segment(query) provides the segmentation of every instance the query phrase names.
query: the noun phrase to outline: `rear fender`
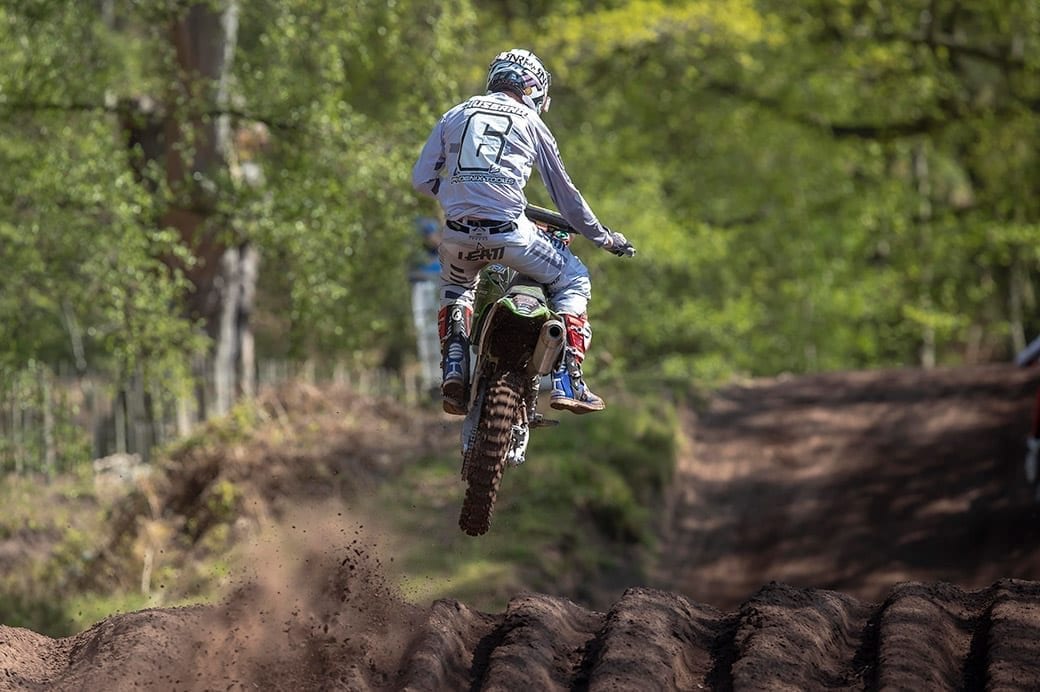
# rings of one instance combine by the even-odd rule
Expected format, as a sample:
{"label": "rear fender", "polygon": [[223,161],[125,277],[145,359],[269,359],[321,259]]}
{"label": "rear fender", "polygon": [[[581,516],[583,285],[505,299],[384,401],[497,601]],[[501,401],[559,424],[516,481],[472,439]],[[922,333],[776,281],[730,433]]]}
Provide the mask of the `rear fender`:
{"label": "rear fender", "polygon": [[476,330],[477,338],[471,342],[476,354],[472,380],[470,402],[476,401],[477,391],[482,375],[498,364],[498,358],[490,346],[500,324],[508,318],[521,318],[524,322],[531,321],[530,336],[529,343],[520,343],[510,340],[516,347],[526,349],[528,358],[533,355],[538,345],[542,327],[547,321],[559,319],[555,313],[547,307],[541,287],[519,284],[511,287],[508,294],[489,304],[482,313]]}

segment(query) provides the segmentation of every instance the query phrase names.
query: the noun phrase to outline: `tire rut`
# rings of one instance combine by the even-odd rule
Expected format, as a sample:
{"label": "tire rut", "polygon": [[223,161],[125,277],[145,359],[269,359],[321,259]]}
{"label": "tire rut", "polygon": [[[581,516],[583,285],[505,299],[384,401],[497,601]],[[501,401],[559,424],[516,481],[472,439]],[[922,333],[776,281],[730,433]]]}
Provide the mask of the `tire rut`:
{"label": "tire rut", "polygon": [[[947,690],[1040,689],[1040,660],[1035,653],[1040,634],[1040,583],[1005,580],[981,591],[966,591],[947,584],[906,583],[896,586],[883,603],[864,603],[839,592],[800,588],[774,582],[762,588],[734,613],[726,613],[676,594],[647,588],[629,588],[606,614],[588,610],[562,598],[530,594],[514,598],[484,641],[483,664],[473,665],[480,651],[471,648],[470,662],[449,676],[440,676],[444,686],[428,686],[429,675],[412,665],[414,677],[401,677],[403,690],[442,689],[503,690],[530,687],[542,690],[687,690],[926,689]],[[440,612],[468,612],[439,604]]]}

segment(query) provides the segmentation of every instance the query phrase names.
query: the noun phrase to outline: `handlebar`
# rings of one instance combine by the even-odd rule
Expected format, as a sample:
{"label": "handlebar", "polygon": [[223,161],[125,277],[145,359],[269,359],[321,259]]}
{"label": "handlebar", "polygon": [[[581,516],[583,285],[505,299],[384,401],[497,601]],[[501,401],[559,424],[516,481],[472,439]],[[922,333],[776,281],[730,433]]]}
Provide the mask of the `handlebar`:
{"label": "handlebar", "polygon": [[576,232],[574,228],[569,224],[563,216],[549,209],[533,205],[528,205],[525,209],[525,214],[531,221],[543,223],[567,232]]}
{"label": "handlebar", "polygon": [[[533,222],[544,224],[549,227],[569,234],[577,232],[567,221],[563,216],[549,209],[529,204],[525,209],[524,213]],[[605,249],[620,257],[633,257],[636,253],[634,246],[621,234],[606,229],[612,240],[611,245]]]}

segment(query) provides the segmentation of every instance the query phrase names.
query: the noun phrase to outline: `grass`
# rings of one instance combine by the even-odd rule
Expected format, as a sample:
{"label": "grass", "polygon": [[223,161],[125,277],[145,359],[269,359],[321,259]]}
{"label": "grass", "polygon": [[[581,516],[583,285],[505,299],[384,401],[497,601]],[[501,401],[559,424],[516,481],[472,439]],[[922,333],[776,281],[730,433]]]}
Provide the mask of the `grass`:
{"label": "grass", "polygon": [[[464,491],[457,453],[410,460],[401,474],[384,479],[371,493],[351,501],[366,522],[384,527],[382,548],[394,557],[386,567],[397,574],[403,596],[422,605],[439,598],[455,598],[486,612],[500,612],[514,595],[526,589],[565,596],[594,605],[597,589],[620,570],[638,576],[642,558],[653,546],[655,509],[674,466],[677,417],[671,404],[660,399],[614,394],[611,407],[595,416],[578,417],[562,414],[560,427],[534,430],[526,464],[506,471],[489,534],[473,538],[459,531],[456,520]],[[21,551],[0,574],[0,624],[27,628],[55,637],[74,633],[113,613],[210,600],[239,560],[229,531],[241,509],[240,490],[227,480],[217,481],[208,498],[216,520],[193,547],[167,536],[165,557],[152,576],[150,597],[135,589],[140,567],[135,552],[112,575],[94,573],[91,565],[107,539],[106,516],[119,498],[96,495],[90,466],[44,484],[40,479],[8,476],[0,483],[0,538]],[[255,410],[244,406],[224,420],[166,450],[169,455],[198,446],[218,448],[247,439],[257,427]]]}
{"label": "grass", "polygon": [[171,605],[158,585],[164,574],[157,573],[152,596],[115,587],[106,590],[104,578],[94,573],[94,560],[106,539],[106,511],[115,497],[110,490],[99,497],[96,491],[90,466],[84,464],[77,473],[64,474],[47,481],[43,477],[10,475],[0,478],[0,536],[17,554],[11,556],[9,564],[0,565],[0,625],[26,628],[55,638],[71,635],[114,613],[132,611],[147,607]]}
{"label": "grass", "polygon": [[370,501],[370,512],[382,508],[398,538],[394,549],[404,595],[418,603],[440,598],[455,598],[484,611],[501,611],[512,595],[525,588],[577,598],[594,597],[595,583],[613,571],[633,568],[627,561],[652,549],[654,509],[674,466],[676,417],[670,403],[620,398],[615,406],[594,416],[564,418],[559,427],[535,430],[525,465],[505,471],[490,532],[480,537],[465,536],[456,525],[464,489],[457,457],[421,459],[403,475],[384,484]]}
{"label": "grass", "polygon": [[91,536],[97,536],[104,519],[103,509],[95,498],[89,467],[81,473],[63,475],[50,480],[33,476],[5,476],[0,483],[0,505],[5,509],[0,515],[0,536],[16,552],[0,574],[0,622],[7,625],[26,627],[55,636],[70,634],[83,624],[64,598],[56,595],[75,592],[91,558],[98,548]]}

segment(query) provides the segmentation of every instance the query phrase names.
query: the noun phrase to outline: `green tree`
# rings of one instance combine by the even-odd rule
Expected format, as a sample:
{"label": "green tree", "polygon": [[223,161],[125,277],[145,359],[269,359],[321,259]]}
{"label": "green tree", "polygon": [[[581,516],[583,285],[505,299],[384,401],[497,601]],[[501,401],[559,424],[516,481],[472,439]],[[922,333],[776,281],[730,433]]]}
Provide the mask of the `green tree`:
{"label": "green tree", "polygon": [[[254,247],[263,260],[260,282],[266,348],[298,355],[396,347],[408,322],[406,260],[413,238],[412,219],[419,209],[408,184],[411,146],[437,110],[430,104],[456,87],[452,73],[424,70],[430,59],[450,63],[463,49],[455,39],[475,20],[467,3],[306,2],[109,2],[79,6],[56,0],[36,0],[0,10],[0,124],[0,154],[7,174],[0,187],[7,211],[0,215],[0,254],[8,272],[0,301],[0,322],[7,331],[0,357],[16,366],[31,356],[57,362],[79,352],[91,364],[130,373],[145,359],[163,373],[176,361],[183,371],[202,334],[218,356],[228,329],[248,329],[250,285],[245,250]],[[243,350],[239,333],[224,354]]]}
{"label": "green tree", "polygon": [[1012,336],[1040,326],[1027,310],[1037,268],[1036,159],[1037,50],[1039,9],[1030,3],[867,3],[833,0],[795,4],[751,1],[660,3],[637,0],[607,10],[545,19],[543,32],[529,34],[555,71],[556,110],[548,114],[603,220],[629,232],[645,251],[637,262],[604,270],[595,301],[608,318],[603,340],[628,366],[644,362],[678,377],[737,369],[757,373],[1003,357],[1022,340]]}
{"label": "green tree", "polygon": [[180,353],[192,349],[193,335],[185,321],[171,316],[169,306],[184,290],[183,276],[166,270],[160,258],[181,254],[176,235],[156,224],[156,199],[135,182],[129,151],[120,138],[103,82],[118,78],[112,66],[115,57],[98,21],[85,21],[80,11],[67,3],[26,3],[20,10],[0,9],[0,165],[5,173],[0,180],[0,312],[0,367],[17,369],[33,358],[51,362],[64,359],[84,367],[88,359],[127,372],[144,365],[160,371],[181,361]]}
{"label": "green tree", "polygon": [[[240,331],[228,352],[248,352],[248,325],[256,326],[259,351],[276,355],[387,358],[410,348],[407,264],[416,243],[412,218],[432,210],[409,189],[410,166],[435,119],[459,99],[481,89],[488,60],[504,46],[527,45],[543,56],[554,75],[554,106],[547,116],[572,175],[605,223],[632,236],[641,252],[634,262],[621,263],[576,241],[595,278],[592,308],[600,365],[647,369],[681,381],[698,377],[1004,358],[1037,330],[1036,275],[1040,265],[1037,134],[1040,127],[1040,8],[1030,0],[889,3],[854,0],[723,0],[531,3],[399,2],[110,0],[80,6],[57,0],[31,0],[0,9],[0,225],[2,363],[13,369],[30,360],[90,362],[119,372],[183,370],[201,341],[218,350],[224,323]],[[238,252],[238,304],[230,304],[220,257]],[[549,203],[535,183],[531,201]]]}

